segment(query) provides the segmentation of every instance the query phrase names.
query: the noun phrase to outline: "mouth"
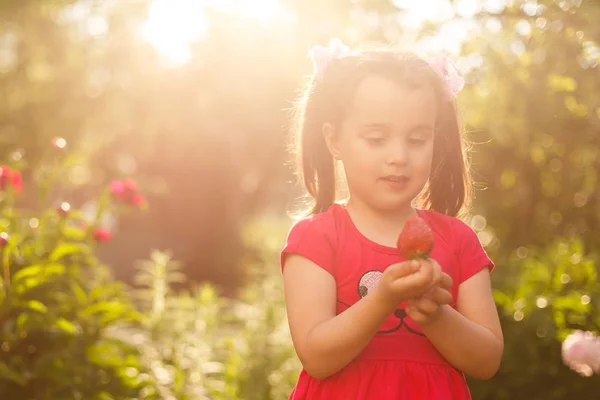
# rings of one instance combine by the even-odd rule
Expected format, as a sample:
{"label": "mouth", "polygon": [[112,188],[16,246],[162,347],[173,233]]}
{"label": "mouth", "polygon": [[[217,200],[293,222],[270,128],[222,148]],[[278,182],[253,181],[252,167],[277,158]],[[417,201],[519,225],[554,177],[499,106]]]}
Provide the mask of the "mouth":
{"label": "mouth", "polygon": [[390,175],[380,178],[380,179],[387,182],[394,183],[405,183],[408,181],[408,177],[404,175]]}

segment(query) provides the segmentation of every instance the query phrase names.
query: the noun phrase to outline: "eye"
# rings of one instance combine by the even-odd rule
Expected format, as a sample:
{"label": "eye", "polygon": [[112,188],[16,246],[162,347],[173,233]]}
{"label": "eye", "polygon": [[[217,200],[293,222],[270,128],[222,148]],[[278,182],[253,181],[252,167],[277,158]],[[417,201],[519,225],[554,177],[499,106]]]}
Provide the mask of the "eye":
{"label": "eye", "polygon": [[421,145],[425,143],[427,141],[423,138],[419,137],[409,137],[407,141],[411,144],[417,145]]}
{"label": "eye", "polygon": [[417,145],[417,146],[425,144],[429,139],[431,136],[426,134],[420,133],[414,133],[416,134],[411,134],[407,139],[408,143],[412,145]]}
{"label": "eye", "polygon": [[391,133],[389,127],[381,124],[374,124],[369,126],[364,127],[362,134],[362,138],[371,146],[380,146],[384,144],[387,140]]}
{"label": "eye", "polygon": [[375,146],[380,145],[381,145],[385,142],[385,138],[381,136],[371,136],[373,137],[369,137],[365,138],[368,143]]}

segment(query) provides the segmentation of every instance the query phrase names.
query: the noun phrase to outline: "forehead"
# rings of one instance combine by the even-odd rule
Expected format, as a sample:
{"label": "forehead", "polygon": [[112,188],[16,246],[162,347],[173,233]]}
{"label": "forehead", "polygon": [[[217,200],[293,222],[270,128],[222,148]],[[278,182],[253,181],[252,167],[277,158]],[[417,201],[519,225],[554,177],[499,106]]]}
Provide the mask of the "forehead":
{"label": "forehead", "polygon": [[358,123],[385,123],[399,127],[420,124],[434,125],[437,113],[437,102],[433,89],[427,86],[412,88],[408,85],[402,85],[387,78],[376,75],[369,75],[358,84],[351,102],[348,117]]}

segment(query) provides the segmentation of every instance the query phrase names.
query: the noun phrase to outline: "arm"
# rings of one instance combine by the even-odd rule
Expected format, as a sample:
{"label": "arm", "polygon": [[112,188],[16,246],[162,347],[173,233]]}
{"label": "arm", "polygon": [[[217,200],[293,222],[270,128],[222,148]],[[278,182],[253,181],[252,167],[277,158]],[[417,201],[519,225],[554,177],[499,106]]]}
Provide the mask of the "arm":
{"label": "arm", "polygon": [[323,379],[332,375],[344,368],[363,350],[389,315],[405,297],[417,295],[428,289],[431,283],[441,278],[441,272],[436,272],[435,268],[420,268],[418,263],[406,262],[389,266],[385,271],[376,290],[361,299],[343,313],[336,315],[336,284],[334,278],[315,263],[300,255],[292,254],[286,260],[283,275],[288,317],[293,343],[299,358],[305,369],[310,375],[318,379]]}
{"label": "arm", "polygon": [[422,326],[422,330],[426,336],[444,357],[454,366],[466,374],[478,379],[491,379],[499,369],[504,347],[503,336],[496,308],[492,294],[489,270],[484,268],[459,286],[456,310],[446,305],[441,306],[434,320]]}
{"label": "arm", "polygon": [[376,296],[367,296],[356,303],[346,311],[336,316],[336,284],[334,278],[327,272],[311,261],[299,255],[291,255],[286,262],[284,273],[284,283],[289,322],[292,338],[297,354],[307,373],[318,379],[323,379],[339,371],[351,362],[365,347],[385,320],[393,310],[388,307],[384,307]]}

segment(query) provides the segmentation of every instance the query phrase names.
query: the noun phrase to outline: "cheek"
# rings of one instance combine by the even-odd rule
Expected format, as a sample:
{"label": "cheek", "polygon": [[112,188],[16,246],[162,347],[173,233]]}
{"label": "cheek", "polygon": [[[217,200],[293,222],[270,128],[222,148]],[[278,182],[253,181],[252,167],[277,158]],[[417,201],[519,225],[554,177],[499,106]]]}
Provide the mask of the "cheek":
{"label": "cheek", "polygon": [[357,174],[366,173],[380,162],[380,158],[379,152],[370,147],[363,139],[357,139],[351,141],[344,146],[343,159],[346,169],[353,169]]}
{"label": "cheek", "polygon": [[417,166],[418,170],[428,175],[431,170],[433,155],[433,144],[425,146],[417,152],[415,152],[415,156],[414,161]]}

